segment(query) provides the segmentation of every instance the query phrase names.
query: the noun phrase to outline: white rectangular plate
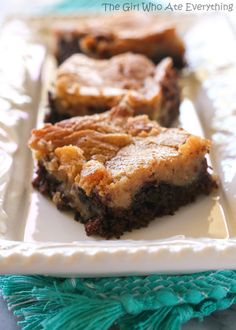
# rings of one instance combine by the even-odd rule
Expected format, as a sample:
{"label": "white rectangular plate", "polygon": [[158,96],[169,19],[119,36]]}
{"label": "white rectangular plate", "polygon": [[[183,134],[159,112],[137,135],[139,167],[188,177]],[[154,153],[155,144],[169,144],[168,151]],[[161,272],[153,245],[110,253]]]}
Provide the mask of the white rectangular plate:
{"label": "white rectangular plate", "polygon": [[32,189],[31,184],[33,169],[32,155],[26,146],[32,128],[41,124],[45,107],[47,89],[55,71],[55,62],[50,49],[51,42],[50,31],[52,25],[64,20],[72,20],[72,17],[56,18],[12,19],[5,23],[0,36],[0,204],[0,273],[42,273],[62,275],[64,274],[90,276],[137,274],[145,274],[159,272],[167,272],[171,273],[199,271],[210,269],[236,268],[236,141],[236,43],[233,31],[224,16],[187,17],[183,16],[168,19],[176,20],[187,46],[187,58],[189,66],[183,74],[182,81],[184,97],[181,107],[180,125],[192,133],[205,136],[213,140],[211,159],[214,169],[220,179],[220,190],[209,197],[199,197],[196,202],[182,208],[173,216],[166,216],[155,220],[146,228],[127,233],[118,240],[105,241],[100,239],[86,236],[82,225],[74,220],[70,214],[59,212],[51,202]]}

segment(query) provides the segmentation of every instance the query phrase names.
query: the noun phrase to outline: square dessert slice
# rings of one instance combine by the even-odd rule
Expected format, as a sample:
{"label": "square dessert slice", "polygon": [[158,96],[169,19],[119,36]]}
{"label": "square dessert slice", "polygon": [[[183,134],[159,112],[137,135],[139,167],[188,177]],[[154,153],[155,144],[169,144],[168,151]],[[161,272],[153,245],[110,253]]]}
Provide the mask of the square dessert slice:
{"label": "square dessert slice", "polygon": [[167,56],[172,57],[174,64],[178,67],[184,66],[184,58],[185,48],[183,42],[177,33],[175,25],[155,15],[131,12],[129,13],[123,13],[112,15],[100,16],[84,19],[80,19],[73,23],[69,22],[62,24],[55,29],[56,43],[56,56],[59,64],[75,53],[83,53],[91,57],[104,59],[109,58],[115,55],[127,52],[132,52],[146,55],[156,63]]}
{"label": "square dessert slice", "polygon": [[80,115],[86,115],[103,112],[117,105],[121,102],[127,104],[135,110],[135,114],[147,114],[150,119],[158,120],[161,125],[168,126],[177,116],[179,112],[180,96],[180,92],[177,75],[172,63],[172,58],[167,58],[161,61],[159,65],[155,66],[149,59],[142,55],[130,53],[125,53],[114,57],[108,60],[102,60],[92,59],[82,54],[74,55],[64,62],[58,69],[55,81],[49,96],[49,114],[45,120],[53,123],[60,120]]}
{"label": "square dessert slice", "polygon": [[75,218],[84,224],[87,235],[99,235],[106,238],[114,237],[119,238],[124,232],[143,227],[156,217],[168,214],[172,214],[181,206],[193,201],[198,194],[209,194],[216,185],[215,181],[208,172],[208,168],[205,156],[209,149],[210,144],[208,140],[189,134],[185,130],[176,128],[162,128],[155,121],[150,121],[146,115],[134,116],[130,109],[123,107],[116,107],[107,112],[90,116],[76,117],[54,124],[47,124],[42,128],[33,130],[29,144],[38,163],[37,175],[32,184],[42,193],[50,196],[59,209],[72,209],[75,213]]}

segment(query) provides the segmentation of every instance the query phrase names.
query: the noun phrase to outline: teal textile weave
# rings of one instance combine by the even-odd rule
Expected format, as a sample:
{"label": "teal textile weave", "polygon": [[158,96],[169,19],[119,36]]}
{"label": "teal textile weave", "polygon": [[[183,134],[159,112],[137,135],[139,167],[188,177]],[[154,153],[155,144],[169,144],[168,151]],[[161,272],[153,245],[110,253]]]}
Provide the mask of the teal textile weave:
{"label": "teal textile weave", "polygon": [[182,324],[193,318],[197,318],[201,320],[215,311],[227,309],[236,302],[236,271],[223,270],[185,275],[160,275],[99,278],[70,278],[66,279],[40,276],[7,275],[0,277],[0,289],[9,306],[18,318],[18,324],[25,330],[37,330],[41,329],[50,330],[103,330],[110,329],[112,325],[121,330],[150,330],[154,329],[169,330],[180,330]]}

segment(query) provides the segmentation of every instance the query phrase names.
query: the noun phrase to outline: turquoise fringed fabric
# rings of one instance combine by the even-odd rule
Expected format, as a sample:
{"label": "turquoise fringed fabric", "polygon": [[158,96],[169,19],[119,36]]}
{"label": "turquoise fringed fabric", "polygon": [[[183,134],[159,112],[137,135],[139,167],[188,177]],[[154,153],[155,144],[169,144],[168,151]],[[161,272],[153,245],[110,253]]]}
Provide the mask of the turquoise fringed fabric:
{"label": "turquoise fringed fabric", "polygon": [[36,330],[40,329],[53,330],[104,330],[109,329],[113,326],[122,330],[150,330],[154,329],[169,330],[181,329],[182,324],[193,318],[202,319],[215,311],[226,309],[236,302],[236,271],[228,271],[224,270],[184,275],[156,275],[137,277],[85,278],[70,278],[66,279],[40,276],[7,275],[0,277],[0,289],[9,306],[18,318],[18,324],[25,330]]}

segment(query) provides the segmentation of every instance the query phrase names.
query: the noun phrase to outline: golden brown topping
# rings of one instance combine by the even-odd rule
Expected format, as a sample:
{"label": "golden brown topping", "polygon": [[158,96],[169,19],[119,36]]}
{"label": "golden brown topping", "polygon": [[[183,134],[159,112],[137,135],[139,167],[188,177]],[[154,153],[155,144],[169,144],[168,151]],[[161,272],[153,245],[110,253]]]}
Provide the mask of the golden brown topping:
{"label": "golden brown topping", "polygon": [[189,134],[185,130],[176,128],[170,129],[162,128],[155,122],[149,120],[145,115],[133,117],[129,109],[122,107],[117,107],[107,112],[99,115],[73,118],[53,125],[46,124],[43,128],[32,131],[32,136],[29,144],[39,161],[44,164],[47,170],[60,180],[67,182],[71,185],[78,184],[88,195],[95,191],[102,198],[107,199],[112,206],[125,207],[130,203],[133,193],[145,182],[160,181],[168,182],[179,185],[191,183],[198,174],[202,167],[203,160],[210,147],[210,141]]}
{"label": "golden brown topping", "polygon": [[67,145],[73,145],[82,149],[84,156],[87,160],[96,155],[103,155],[108,159],[115,155],[119,149],[132,142],[132,136],[139,135],[143,133],[152,134],[153,130],[157,132],[160,130],[159,125],[155,122],[148,120],[147,116],[141,116],[139,121],[136,119],[140,117],[130,117],[132,111],[122,107],[117,107],[112,110],[98,115],[79,117],[75,117],[71,119],[60,122],[54,125],[50,124],[46,124],[41,130],[32,130],[32,135],[29,146],[37,151],[36,157],[39,159],[51,152],[55,149]]}
{"label": "golden brown topping", "polygon": [[82,54],[78,54],[74,55],[64,62],[59,68],[57,74],[56,87],[56,91],[59,91],[60,87],[63,87],[66,81],[67,92],[70,94],[79,93],[79,87],[94,87],[126,89],[139,89],[143,87],[145,79],[148,77],[153,77],[155,73],[155,66],[146,56],[129,53],[125,53],[114,57],[109,60],[98,60],[90,58]]}

